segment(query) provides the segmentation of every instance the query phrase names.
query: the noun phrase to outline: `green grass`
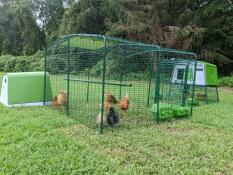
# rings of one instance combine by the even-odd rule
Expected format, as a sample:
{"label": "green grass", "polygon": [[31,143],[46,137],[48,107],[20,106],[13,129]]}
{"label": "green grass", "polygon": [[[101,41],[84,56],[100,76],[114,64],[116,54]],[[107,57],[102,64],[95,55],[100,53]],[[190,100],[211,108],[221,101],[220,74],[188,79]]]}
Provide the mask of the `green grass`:
{"label": "green grass", "polygon": [[[155,118],[155,114],[151,112],[151,108],[154,103],[155,93],[155,83],[156,82],[152,81],[150,91],[149,90],[149,83],[144,80],[137,80],[133,81],[123,81],[122,84],[133,85],[130,87],[123,86],[120,91],[120,86],[105,85],[105,92],[109,92],[113,94],[117,99],[121,99],[127,92],[130,97],[130,108],[128,112],[131,120],[126,120],[129,118],[122,118],[120,124],[121,125],[129,127],[136,127],[147,126],[153,124]],[[89,100],[87,104],[87,82],[73,81],[70,82],[70,114],[74,117],[78,119],[82,122],[89,125],[91,127],[95,126],[95,117],[100,111],[99,105],[102,101],[102,91],[101,78],[90,76],[90,81],[100,82],[100,84],[90,83],[89,86]],[[177,105],[181,104],[182,98],[182,85],[161,84],[161,103],[168,103],[172,105]],[[66,89],[67,84],[66,75],[51,75],[51,83],[53,91],[53,96],[56,96],[62,90]],[[79,75],[71,75],[70,78],[74,80],[87,80],[87,76],[77,74]],[[106,82],[111,83],[119,84],[120,82],[107,77]],[[121,112],[116,105],[115,108],[120,114]],[[172,89],[171,94],[169,95],[170,88]],[[192,109],[189,105],[187,109]],[[173,116],[169,116],[166,118],[170,118]]]}
{"label": "green grass", "polygon": [[111,129],[103,135],[97,135],[95,130],[91,129],[80,123],[74,118],[70,118],[65,116],[57,110],[46,107],[18,108],[6,108],[0,105],[0,174],[144,174],[191,174],[195,175],[200,174],[214,174],[219,175],[224,174],[233,174],[233,100],[233,94],[232,90],[220,89],[220,103],[199,106],[194,109],[194,114],[191,119],[174,120],[169,122],[130,129],[125,128]]}

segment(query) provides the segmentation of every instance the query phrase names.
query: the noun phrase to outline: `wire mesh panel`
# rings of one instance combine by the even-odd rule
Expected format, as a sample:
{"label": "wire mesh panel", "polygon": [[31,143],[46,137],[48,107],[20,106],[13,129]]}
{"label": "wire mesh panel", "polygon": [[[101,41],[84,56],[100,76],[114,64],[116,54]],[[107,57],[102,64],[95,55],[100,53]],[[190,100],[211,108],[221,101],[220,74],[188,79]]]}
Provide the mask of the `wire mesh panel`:
{"label": "wire mesh panel", "polygon": [[157,103],[155,107],[157,111],[158,119],[170,119],[175,117],[179,118],[180,117],[185,117],[190,116],[192,112],[194,91],[195,84],[194,83],[196,69],[195,66],[195,61],[181,59],[179,58],[174,58],[168,59],[161,60],[160,64],[159,77],[159,95],[157,98]]}
{"label": "wire mesh panel", "polygon": [[[52,106],[58,110],[65,110],[67,114],[75,118],[88,126],[93,128],[98,127],[101,131],[105,128],[133,127],[153,125],[156,120],[164,119],[163,114],[164,107],[171,106],[173,110],[171,117],[176,113],[182,113],[182,116],[186,115],[187,109],[189,114],[191,113],[193,101],[193,82],[195,78],[195,66],[194,62],[190,61],[192,54],[166,49],[162,49],[157,46],[138,43],[97,35],[73,35],[65,37],[51,44],[47,48],[45,56],[45,71],[50,73],[51,82],[53,97]],[[179,65],[184,69],[178,70]]]}
{"label": "wire mesh panel", "polygon": [[[67,93],[67,84],[65,80],[66,76],[67,78],[68,70],[69,46],[67,42],[64,41],[66,40],[58,40],[58,41],[46,49],[45,54],[45,72],[49,72],[50,76],[51,86],[52,92],[52,96],[57,98],[59,93],[63,93],[61,92]],[[66,110],[65,106],[60,107],[62,108],[58,108],[62,111]],[[47,99],[48,94],[49,93],[45,92],[45,96]],[[48,84],[45,84],[45,86],[48,86]],[[56,106],[58,105],[54,104],[52,105]]]}
{"label": "wire mesh panel", "polygon": [[[150,125],[154,123],[154,116],[151,112],[151,107],[154,102],[155,85],[155,81],[154,77],[155,73],[154,64],[155,64],[154,55],[153,56],[154,51],[144,51],[142,47],[137,45],[127,45],[123,45],[112,47],[109,51],[106,58],[106,72],[105,77],[107,82],[105,86],[105,93],[114,96],[117,101],[117,104],[111,103],[110,104],[119,115],[120,117],[120,121],[119,126],[131,128],[130,127],[146,126]],[[106,113],[107,116],[109,109],[105,107]],[[113,84],[108,84],[110,82]]]}
{"label": "wire mesh panel", "polygon": [[218,86],[196,86],[195,91],[195,93],[194,100],[197,101],[198,105],[205,104],[215,103],[219,101],[219,99]]}

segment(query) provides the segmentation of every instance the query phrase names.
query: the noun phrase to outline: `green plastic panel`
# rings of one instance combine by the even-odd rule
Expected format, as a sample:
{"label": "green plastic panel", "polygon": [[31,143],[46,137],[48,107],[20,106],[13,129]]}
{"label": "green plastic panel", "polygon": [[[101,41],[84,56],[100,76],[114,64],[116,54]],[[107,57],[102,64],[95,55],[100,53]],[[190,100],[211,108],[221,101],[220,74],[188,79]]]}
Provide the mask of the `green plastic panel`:
{"label": "green plastic panel", "polygon": [[174,117],[179,117],[188,116],[189,114],[189,108],[188,107],[184,107],[176,105],[177,106],[173,106],[173,111]]}
{"label": "green plastic panel", "polygon": [[[169,104],[164,103],[160,103],[160,119],[168,119],[172,117],[173,117],[173,109],[171,105]],[[154,104],[152,107],[151,111],[155,113],[157,116],[157,104]]]}
{"label": "green plastic panel", "polygon": [[206,73],[205,71],[206,85],[209,86],[217,86],[219,83],[217,69],[216,65],[215,65],[208,63],[204,63],[205,65],[205,69]]}
{"label": "green plastic panel", "polygon": [[[181,117],[188,116],[189,114],[189,107],[186,106],[184,107],[177,105],[173,105],[166,103],[160,103],[160,118],[163,119],[168,119],[174,117]],[[157,104],[154,104],[151,109],[151,112],[156,113],[157,116]]]}
{"label": "green plastic panel", "polygon": [[[10,73],[6,74],[8,78],[8,104],[10,105],[15,104],[30,103],[43,102],[44,100],[44,72],[28,72],[26,73]],[[46,85],[47,83],[47,98],[45,101],[47,102],[52,100],[51,89],[49,75],[47,72]]]}

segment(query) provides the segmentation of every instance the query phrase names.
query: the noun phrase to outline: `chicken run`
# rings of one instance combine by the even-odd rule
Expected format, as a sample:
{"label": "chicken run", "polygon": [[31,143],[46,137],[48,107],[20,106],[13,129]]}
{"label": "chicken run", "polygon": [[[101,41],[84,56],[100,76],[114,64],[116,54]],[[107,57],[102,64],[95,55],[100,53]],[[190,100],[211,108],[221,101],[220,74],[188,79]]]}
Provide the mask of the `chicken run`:
{"label": "chicken run", "polygon": [[[104,129],[119,128],[135,126],[146,126],[151,125],[162,120],[169,120],[178,117],[182,117],[191,116],[194,102],[194,95],[196,71],[189,71],[191,66],[196,68],[196,56],[194,53],[164,48],[159,46],[124,40],[100,35],[80,34],[74,34],[62,38],[48,45],[45,51],[45,76],[47,71],[50,77],[53,100],[52,106],[56,109],[63,109],[66,114],[93,128],[97,127],[99,132],[102,133]],[[175,66],[180,64],[185,65],[185,71],[179,72],[177,76],[180,80],[178,83],[172,81]],[[45,100],[48,94],[46,91],[46,75],[45,78]]]}

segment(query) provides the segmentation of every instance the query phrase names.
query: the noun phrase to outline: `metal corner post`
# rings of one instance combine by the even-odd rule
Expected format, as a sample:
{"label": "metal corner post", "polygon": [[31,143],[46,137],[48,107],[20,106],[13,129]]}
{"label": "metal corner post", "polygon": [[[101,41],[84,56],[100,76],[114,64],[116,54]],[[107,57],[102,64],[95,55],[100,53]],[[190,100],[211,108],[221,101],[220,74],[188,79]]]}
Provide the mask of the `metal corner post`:
{"label": "metal corner post", "polygon": [[208,104],[209,103],[208,98],[208,87],[209,86],[205,85],[205,103]]}
{"label": "metal corner post", "polygon": [[195,59],[194,72],[194,76],[193,83],[192,87],[193,85],[192,90],[192,102],[191,106],[190,117],[193,113],[193,106],[195,94],[195,90],[196,80],[196,76],[197,62],[197,55],[195,55]]}
{"label": "metal corner post", "polygon": [[150,70],[149,75],[149,81],[148,86],[150,87],[148,87],[147,102],[147,107],[149,107],[150,103],[151,88],[152,81],[153,71],[153,52],[150,52],[151,65],[149,66],[151,66],[149,72]]}
{"label": "metal corner post", "polygon": [[44,57],[44,98],[43,96],[44,100],[43,98],[44,102],[43,100],[44,103],[44,107],[46,105],[46,101],[47,91],[47,47],[45,48]]}
{"label": "metal corner post", "polygon": [[220,101],[219,96],[218,86],[216,86],[217,99],[217,103],[218,102]]}
{"label": "metal corner post", "polygon": [[160,121],[160,103],[159,105],[160,101],[160,65],[161,67],[160,62],[160,57],[161,55],[160,50],[159,48],[157,59],[156,74],[156,86],[155,99],[154,101],[157,105],[157,113],[156,120],[158,124]]}
{"label": "metal corner post", "polygon": [[68,38],[67,47],[68,47],[67,50],[67,97],[66,112],[67,116],[71,115],[70,114],[70,38]]}
{"label": "metal corner post", "polygon": [[105,84],[106,74],[105,76],[106,72],[106,53],[107,55],[106,50],[106,39],[107,38],[103,37],[104,41],[104,54],[103,63],[102,82],[102,98],[101,102],[102,100],[101,113],[101,124],[99,126],[99,134],[103,134],[103,125],[104,109],[105,93]]}
{"label": "metal corner post", "polygon": [[90,81],[89,83],[90,79],[90,71],[88,69],[88,73],[87,77],[88,75],[87,79],[88,77],[87,81],[88,79],[87,88],[87,98],[86,96],[87,100],[86,98],[87,104],[89,101],[89,97],[90,85]]}
{"label": "metal corner post", "polygon": [[188,60],[185,70],[185,76],[182,93],[182,106],[185,106],[185,103],[187,94],[187,90],[188,86],[187,88],[188,84],[187,82],[188,80],[189,68],[189,64],[190,64]]}

